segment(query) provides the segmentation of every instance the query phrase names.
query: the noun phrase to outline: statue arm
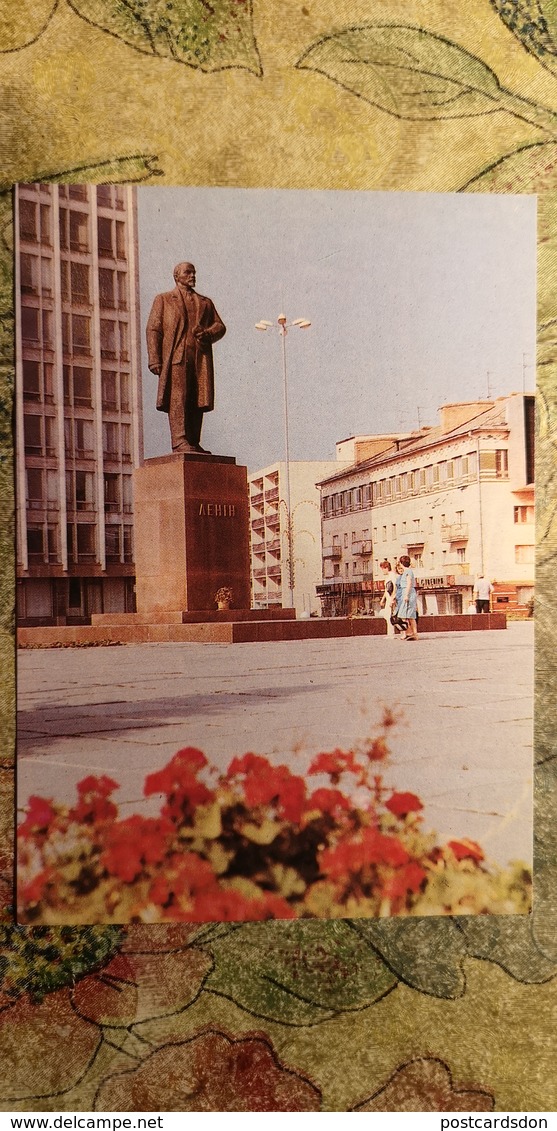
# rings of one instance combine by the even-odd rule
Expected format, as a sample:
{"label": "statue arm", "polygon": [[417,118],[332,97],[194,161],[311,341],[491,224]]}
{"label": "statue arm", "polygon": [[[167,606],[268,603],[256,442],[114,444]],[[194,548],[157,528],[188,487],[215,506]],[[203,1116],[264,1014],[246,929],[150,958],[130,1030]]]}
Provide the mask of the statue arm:
{"label": "statue arm", "polygon": [[206,337],[211,343],[219,340],[226,334],[226,328],[212,303],[210,303],[207,313],[207,317],[209,321],[209,325],[202,325],[200,328],[202,337]]}
{"label": "statue arm", "polygon": [[162,347],[163,341],[163,303],[162,296],[157,296],[154,301],[147,323],[146,332],[148,355],[148,361],[149,369],[153,372],[160,372],[162,365],[162,361],[163,351]]}

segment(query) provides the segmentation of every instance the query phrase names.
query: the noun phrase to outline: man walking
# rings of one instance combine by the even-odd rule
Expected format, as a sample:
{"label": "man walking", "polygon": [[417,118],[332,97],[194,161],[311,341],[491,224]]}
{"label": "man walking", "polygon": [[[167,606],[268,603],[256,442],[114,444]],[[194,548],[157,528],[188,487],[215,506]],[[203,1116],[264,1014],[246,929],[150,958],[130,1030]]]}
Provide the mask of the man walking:
{"label": "man walking", "polygon": [[195,268],[190,262],[182,262],[174,268],[175,289],[156,296],[148,319],[146,332],[149,370],[158,376],[157,409],[168,413],[173,452],[211,454],[200,443],[203,415],[214,408],[214,380],[212,344],[224,336],[226,329],[211,300],[195,292],[196,275]]}
{"label": "man walking", "polygon": [[488,579],[486,579],[482,573],[477,578],[474,589],[476,610],[476,613],[490,613],[490,596],[492,592],[492,586]]}

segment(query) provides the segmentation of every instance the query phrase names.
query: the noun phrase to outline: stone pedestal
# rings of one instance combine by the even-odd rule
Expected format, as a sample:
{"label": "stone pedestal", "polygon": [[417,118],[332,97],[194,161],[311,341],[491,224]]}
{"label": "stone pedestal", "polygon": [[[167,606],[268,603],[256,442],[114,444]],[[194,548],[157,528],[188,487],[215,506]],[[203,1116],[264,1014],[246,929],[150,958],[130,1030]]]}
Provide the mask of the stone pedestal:
{"label": "stone pedestal", "polygon": [[216,609],[214,594],[219,587],[228,586],[233,590],[232,609],[250,609],[249,515],[247,469],[237,465],[232,457],[199,456],[174,454],[147,460],[134,474],[136,597],[138,614],[157,614],[173,611],[207,611]]}

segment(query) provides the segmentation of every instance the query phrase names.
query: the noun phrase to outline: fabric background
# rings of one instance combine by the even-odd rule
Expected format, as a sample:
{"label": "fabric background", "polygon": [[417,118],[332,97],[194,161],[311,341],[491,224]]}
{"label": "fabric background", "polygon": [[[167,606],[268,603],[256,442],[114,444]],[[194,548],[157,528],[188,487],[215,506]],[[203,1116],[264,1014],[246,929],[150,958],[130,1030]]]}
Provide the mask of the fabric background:
{"label": "fabric background", "polygon": [[[5,911],[0,933],[0,1060],[2,1110],[313,1110],[332,1111],[555,1110],[557,1086],[554,1068],[557,949],[554,704],[557,669],[554,638],[557,501],[555,493],[557,314],[557,10],[550,0],[318,0],[210,0],[0,0],[1,158],[3,192],[0,196],[0,409],[2,734],[2,826],[0,856]],[[14,726],[13,553],[11,419],[13,372],[11,183],[48,179],[205,185],[539,193],[538,505],[535,912],[531,918],[228,925],[44,930],[17,929],[10,920]]]}

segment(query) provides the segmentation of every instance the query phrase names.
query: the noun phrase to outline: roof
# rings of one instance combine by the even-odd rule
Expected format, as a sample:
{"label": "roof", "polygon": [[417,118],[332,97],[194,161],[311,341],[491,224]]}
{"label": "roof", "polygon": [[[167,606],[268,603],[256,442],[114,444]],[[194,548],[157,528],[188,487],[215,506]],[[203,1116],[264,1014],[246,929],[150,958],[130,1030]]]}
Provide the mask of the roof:
{"label": "roof", "polygon": [[509,397],[499,399],[487,409],[449,431],[445,431],[439,426],[422,431],[413,439],[399,443],[396,448],[390,449],[359,463],[354,464],[348,469],[344,469],[321,481],[318,486],[343,478],[352,470],[364,471],[380,467],[394,460],[420,453],[437,444],[445,443],[473,432],[497,429],[508,430],[506,407]]}

